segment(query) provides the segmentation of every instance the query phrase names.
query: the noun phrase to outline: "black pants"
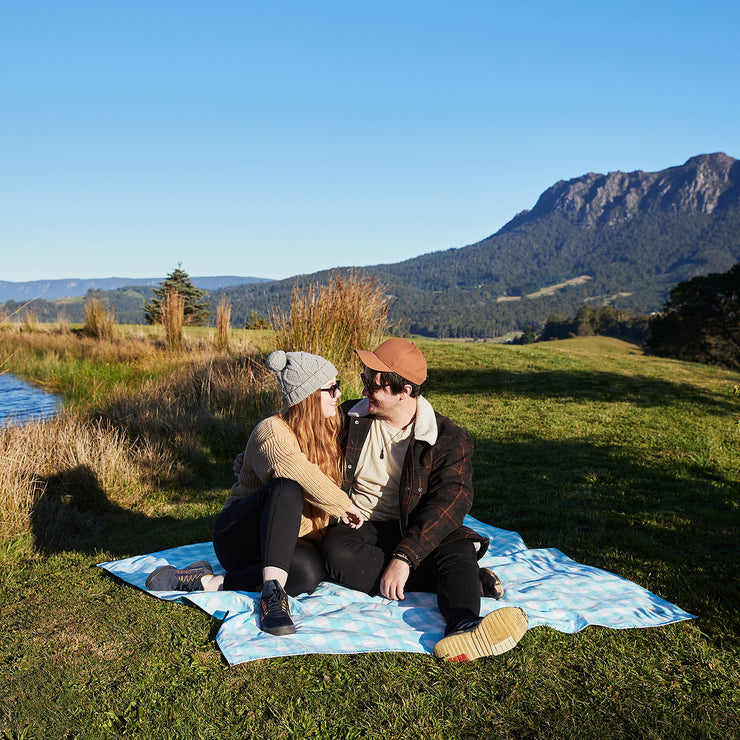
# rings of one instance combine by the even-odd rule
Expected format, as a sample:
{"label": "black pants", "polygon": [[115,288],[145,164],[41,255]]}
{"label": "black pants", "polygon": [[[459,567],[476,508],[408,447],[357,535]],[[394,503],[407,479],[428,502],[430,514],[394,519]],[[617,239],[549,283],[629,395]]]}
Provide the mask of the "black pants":
{"label": "black pants", "polygon": [[[471,540],[461,539],[439,545],[411,574],[406,586],[405,591],[436,592],[439,608],[447,624],[447,634],[479,618],[480,606],[480,578],[475,548]],[[321,550],[330,577],[346,587],[372,594],[377,594],[383,572],[401,538],[400,524],[396,521],[388,522],[366,521],[359,529],[355,530],[341,523],[332,527],[324,539]]]}
{"label": "black pants", "polygon": [[291,596],[313,591],[326,574],[323,562],[316,547],[307,540],[298,538],[303,504],[303,490],[295,481],[278,478],[270,481],[249,495],[236,501],[221,512],[213,527],[213,543],[216,556],[226,572],[223,586],[224,590],[262,591],[262,568],[268,566],[277,567],[289,572],[285,590]]}

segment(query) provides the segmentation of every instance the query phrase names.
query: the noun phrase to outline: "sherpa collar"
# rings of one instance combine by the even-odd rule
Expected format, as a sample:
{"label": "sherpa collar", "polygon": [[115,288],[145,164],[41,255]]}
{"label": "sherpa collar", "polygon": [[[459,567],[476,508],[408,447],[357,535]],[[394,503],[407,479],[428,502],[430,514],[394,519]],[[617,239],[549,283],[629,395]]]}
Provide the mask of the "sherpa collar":
{"label": "sherpa collar", "polygon": [[[434,411],[431,405],[422,395],[417,398],[417,411],[414,426],[414,438],[432,445],[436,443],[438,435],[438,430]],[[364,397],[347,412],[349,416],[365,417],[369,415],[369,403],[368,398]]]}

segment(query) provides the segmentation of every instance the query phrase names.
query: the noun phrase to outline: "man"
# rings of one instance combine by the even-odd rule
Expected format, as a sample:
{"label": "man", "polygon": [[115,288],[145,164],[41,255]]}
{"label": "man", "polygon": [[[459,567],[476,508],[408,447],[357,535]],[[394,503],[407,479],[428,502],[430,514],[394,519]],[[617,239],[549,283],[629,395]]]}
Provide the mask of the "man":
{"label": "man", "polygon": [[343,486],[367,521],[357,530],[340,522],[329,530],[321,548],[331,577],[344,586],[395,600],[403,600],[407,591],[436,591],[441,612],[446,621],[445,637],[434,646],[435,656],[462,662],[502,653],[514,647],[526,631],[529,621],[521,609],[506,606],[480,619],[480,595],[499,597],[504,593],[497,576],[487,569],[480,569],[477,562],[486,550],[489,541],[461,524],[472,505],[472,438],[451,420],[435,412],[420,390],[427,376],[427,362],[416,344],[394,337],[380,345],[374,352],[355,350],[365,366],[362,376],[363,400],[344,403],[341,408],[345,416],[345,476]]}

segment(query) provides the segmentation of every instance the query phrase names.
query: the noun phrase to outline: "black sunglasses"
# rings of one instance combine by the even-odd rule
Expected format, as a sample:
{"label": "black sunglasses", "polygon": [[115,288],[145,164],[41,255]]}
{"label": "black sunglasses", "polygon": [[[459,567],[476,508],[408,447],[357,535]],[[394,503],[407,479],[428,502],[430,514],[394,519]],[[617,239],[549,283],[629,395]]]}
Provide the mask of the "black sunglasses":
{"label": "black sunglasses", "polygon": [[366,391],[370,394],[380,391],[382,388],[387,387],[388,384],[377,384],[367,379],[364,373],[361,373],[360,376],[364,387]]}
{"label": "black sunglasses", "polygon": [[336,398],[336,397],[340,392],[340,381],[337,381],[336,383],[328,388],[320,388],[321,391],[329,393],[332,398]]}

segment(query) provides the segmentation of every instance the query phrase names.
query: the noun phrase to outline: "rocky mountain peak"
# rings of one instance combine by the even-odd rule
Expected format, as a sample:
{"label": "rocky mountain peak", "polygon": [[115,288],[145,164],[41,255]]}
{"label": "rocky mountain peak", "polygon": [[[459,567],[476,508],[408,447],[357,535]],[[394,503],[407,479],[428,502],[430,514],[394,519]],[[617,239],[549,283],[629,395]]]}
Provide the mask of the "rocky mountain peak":
{"label": "rocky mountain peak", "polygon": [[502,231],[511,229],[525,222],[536,220],[554,213],[560,213],[570,220],[588,227],[612,225],[629,220],[641,213],[664,211],[676,213],[687,212],[711,213],[719,208],[740,206],[740,161],[721,153],[694,156],[683,165],[652,173],[638,171],[627,173],[617,171],[604,174],[590,173],[568,181],[560,181],[543,193],[532,210],[517,215]]}

